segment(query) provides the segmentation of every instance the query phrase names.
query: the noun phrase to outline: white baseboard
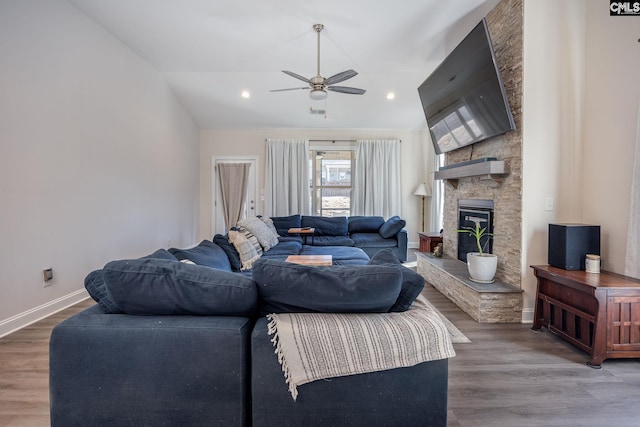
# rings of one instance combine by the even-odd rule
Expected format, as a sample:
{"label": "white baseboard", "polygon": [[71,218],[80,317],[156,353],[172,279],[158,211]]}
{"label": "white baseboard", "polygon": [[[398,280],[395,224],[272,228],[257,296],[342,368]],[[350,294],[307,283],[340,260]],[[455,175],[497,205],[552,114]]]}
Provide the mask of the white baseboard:
{"label": "white baseboard", "polygon": [[533,323],[534,313],[534,309],[530,308],[528,309],[523,309],[522,312],[522,323]]}
{"label": "white baseboard", "polygon": [[54,300],[6,319],[0,321],[0,338],[25,327],[29,325],[88,298],[89,296],[85,289],[82,289]]}

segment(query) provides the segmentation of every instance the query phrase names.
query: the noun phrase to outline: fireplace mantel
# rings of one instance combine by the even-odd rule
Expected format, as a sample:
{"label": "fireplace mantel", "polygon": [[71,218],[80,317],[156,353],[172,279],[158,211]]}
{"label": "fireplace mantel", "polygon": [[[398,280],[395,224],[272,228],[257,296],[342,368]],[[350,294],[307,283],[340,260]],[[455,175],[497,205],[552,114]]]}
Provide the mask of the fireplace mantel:
{"label": "fireplace mantel", "polygon": [[444,170],[436,171],[434,175],[435,179],[444,180],[453,187],[457,188],[459,179],[469,177],[483,177],[486,179],[492,180],[498,184],[502,178],[510,173],[509,164],[503,160],[492,160],[494,161],[489,161],[450,167]]}

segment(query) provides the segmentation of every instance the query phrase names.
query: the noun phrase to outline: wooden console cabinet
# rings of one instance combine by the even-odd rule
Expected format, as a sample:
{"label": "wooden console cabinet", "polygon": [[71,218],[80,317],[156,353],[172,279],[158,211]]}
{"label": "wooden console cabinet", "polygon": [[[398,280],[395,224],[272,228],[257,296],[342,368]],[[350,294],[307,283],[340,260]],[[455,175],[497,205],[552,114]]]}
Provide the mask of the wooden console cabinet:
{"label": "wooden console cabinet", "polygon": [[598,368],[606,358],[640,358],[640,280],[613,273],[603,271],[599,274],[582,271],[571,271],[549,266],[532,266],[537,280],[533,330],[539,330],[543,327],[590,354],[591,358],[586,364]]}
{"label": "wooden console cabinet", "polygon": [[438,243],[442,243],[443,239],[440,233],[430,233],[418,232],[419,236],[419,252],[428,252],[433,253],[434,250]]}

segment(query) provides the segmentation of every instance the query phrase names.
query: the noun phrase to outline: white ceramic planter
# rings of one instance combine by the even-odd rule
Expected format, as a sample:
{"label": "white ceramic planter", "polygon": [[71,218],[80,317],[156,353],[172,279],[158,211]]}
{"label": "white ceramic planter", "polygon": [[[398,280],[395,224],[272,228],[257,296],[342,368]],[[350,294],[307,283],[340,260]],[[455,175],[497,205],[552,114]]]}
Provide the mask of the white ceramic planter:
{"label": "white ceramic planter", "polygon": [[470,280],[481,283],[493,283],[494,278],[497,267],[498,256],[494,254],[480,254],[476,252],[467,253],[467,263]]}

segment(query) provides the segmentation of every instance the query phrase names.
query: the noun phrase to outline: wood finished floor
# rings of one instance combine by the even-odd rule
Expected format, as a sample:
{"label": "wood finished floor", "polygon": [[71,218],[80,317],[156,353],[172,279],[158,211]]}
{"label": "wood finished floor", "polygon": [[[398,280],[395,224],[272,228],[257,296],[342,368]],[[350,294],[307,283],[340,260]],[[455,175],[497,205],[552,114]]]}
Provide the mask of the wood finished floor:
{"label": "wood finished floor", "polygon": [[566,343],[546,330],[538,334],[530,330],[530,324],[479,324],[431,286],[426,286],[424,292],[431,302],[473,342],[454,345],[457,355],[449,361],[448,427],[483,426],[517,427],[526,426],[567,426],[594,427],[598,426],[635,427],[640,426],[640,359],[611,359],[604,362],[600,371],[586,366],[587,354]]}
{"label": "wood finished floor", "polygon": [[[455,345],[457,357],[450,359],[448,417],[448,426],[586,426],[640,426],[640,359],[606,360],[601,371],[585,366],[586,354],[570,346],[548,332],[532,333],[529,325],[515,324],[478,324],[432,287],[427,286],[424,292],[435,306],[471,339],[472,343]],[[49,425],[48,381],[48,342],[51,329],[55,324],[90,305],[93,301],[85,301],[15,333],[0,339],[0,427],[37,427]]]}
{"label": "wood finished floor", "polygon": [[42,427],[50,425],[49,408],[48,375],[49,338],[52,329],[56,324],[89,306],[95,303],[91,300],[87,300],[57,313],[5,337],[0,338],[0,427]]}

